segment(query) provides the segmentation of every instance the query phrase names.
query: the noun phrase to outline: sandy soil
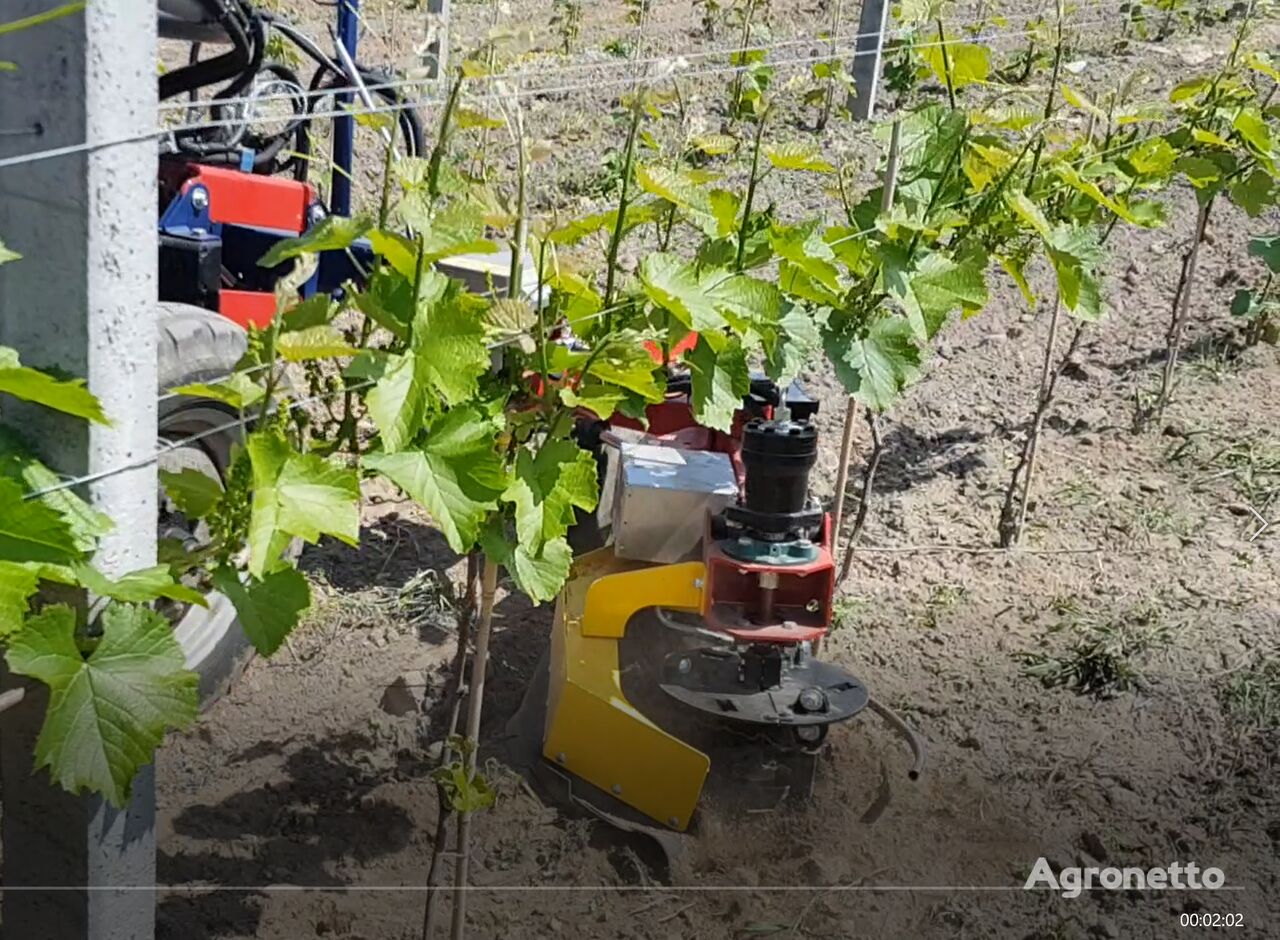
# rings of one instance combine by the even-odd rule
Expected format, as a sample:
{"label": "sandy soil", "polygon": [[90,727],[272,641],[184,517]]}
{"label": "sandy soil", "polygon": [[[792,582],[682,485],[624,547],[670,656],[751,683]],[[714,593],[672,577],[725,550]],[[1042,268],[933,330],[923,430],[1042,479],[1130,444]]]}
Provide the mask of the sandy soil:
{"label": "sandy soil", "polygon": [[[907,782],[905,750],[875,718],[863,717],[832,732],[811,803],[752,816],[705,804],[679,861],[668,867],[650,845],[541,798],[503,758],[512,752],[502,735],[544,648],[550,614],[511,596],[502,602],[486,708],[487,772],[499,790],[498,806],[476,819],[470,936],[502,938],[987,937],[1162,937],[1174,935],[1182,911],[1243,912],[1237,936],[1275,936],[1280,910],[1280,811],[1276,735],[1245,730],[1223,706],[1224,688],[1280,653],[1280,532],[1260,534],[1248,507],[1280,487],[1280,360],[1272,347],[1240,350],[1225,311],[1234,287],[1254,277],[1243,243],[1262,226],[1224,210],[1210,227],[1181,387],[1163,425],[1144,435],[1130,433],[1134,399],[1157,383],[1170,297],[1194,210],[1189,194],[1173,191],[1170,226],[1154,232],[1119,231],[1111,246],[1108,318],[1085,337],[1050,414],[1025,551],[991,552],[1004,482],[1026,432],[1048,313],[1028,314],[1010,285],[999,284],[989,311],[944,333],[926,377],[884,421],[885,451],[869,523],[826,655],[852,669],[928,739],[929,769],[918,783]],[[422,884],[435,825],[432,710],[453,645],[450,613],[436,588],[458,565],[428,523],[389,493],[373,493],[360,552],[326,544],[303,558],[321,601],[287,650],[251,665],[242,683],[160,754],[160,882],[188,886],[161,899],[161,936],[173,938],[417,938],[422,897],[392,890]],[[1061,653],[1078,624],[1119,624],[1160,638],[1133,660],[1138,687],[1103,700],[1043,686],[1025,674],[1024,653]],[[1038,856],[1062,864],[1163,865],[1178,859],[1222,868],[1235,891],[1215,894],[1094,892],[1073,900],[1019,890]],[[1089,27],[1080,40],[1087,82],[1105,83],[1145,64],[1158,88],[1182,77],[1225,48],[1229,26],[1108,57],[1112,27]],[[557,180],[590,180],[615,136],[604,118],[610,92],[595,91],[587,108],[565,96],[537,100],[529,109],[557,144]],[[814,485],[830,497],[844,395],[818,366],[804,380],[822,402],[820,427],[828,442]],[[696,44],[688,3],[660,4],[648,32],[655,54]],[[620,3],[587,4],[584,50],[627,33]],[[386,688],[400,675],[427,700],[427,714],[390,715],[379,707]],[[814,31],[817,3],[774,1],[778,35]],[[830,206],[817,186],[767,193],[783,205]],[[841,121],[822,141],[834,154],[856,146],[857,132]],[[860,821],[887,781],[890,803],[872,824]],[[546,17],[546,3],[513,3],[510,18]],[[454,1],[455,16],[479,19],[486,7]],[[720,95],[724,77],[706,78],[706,96]]]}

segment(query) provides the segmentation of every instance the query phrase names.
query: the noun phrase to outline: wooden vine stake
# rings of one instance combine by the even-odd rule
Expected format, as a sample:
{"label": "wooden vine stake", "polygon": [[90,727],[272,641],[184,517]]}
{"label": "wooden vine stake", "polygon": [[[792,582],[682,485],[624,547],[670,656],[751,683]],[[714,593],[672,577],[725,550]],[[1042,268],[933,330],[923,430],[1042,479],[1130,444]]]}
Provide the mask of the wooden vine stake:
{"label": "wooden vine stake", "polygon": [[[471,783],[475,779],[485,680],[499,566],[487,555],[484,560],[481,578],[479,618],[475,628],[474,651],[470,676],[465,733],[464,766],[467,779]],[[466,901],[469,867],[469,845],[471,813],[461,808],[457,814],[455,841],[454,893],[450,937],[454,940],[461,940],[465,935]]]}

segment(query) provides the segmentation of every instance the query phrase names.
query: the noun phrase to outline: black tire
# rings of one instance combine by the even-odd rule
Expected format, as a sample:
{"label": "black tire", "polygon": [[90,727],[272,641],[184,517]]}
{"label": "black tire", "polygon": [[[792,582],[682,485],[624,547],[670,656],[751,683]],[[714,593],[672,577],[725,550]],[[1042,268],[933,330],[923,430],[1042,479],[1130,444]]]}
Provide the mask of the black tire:
{"label": "black tire", "polygon": [[[158,435],[162,446],[176,444],[195,435],[207,435],[198,440],[164,453],[158,463],[165,470],[197,469],[221,480],[229,464],[233,448],[244,436],[244,428],[231,428],[208,435],[210,430],[234,422],[238,416],[234,410],[216,401],[167,394],[171,389],[185,384],[211,382],[231,373],[247,348],[247,334],[237,324],[213,311],[178,303],[159,304],[157,349],[159,394]],[[198,674],[202,709],[211,704],[231,686],[255,652],[239,623],[233,605],[217,592],[208,594],[208,608],[194,606],[173,608],[175,636],[185,653],[188,667]],[[158,523],[159,535],[172,537],[179,532],[184,521],[161,495],[161,513]]]}

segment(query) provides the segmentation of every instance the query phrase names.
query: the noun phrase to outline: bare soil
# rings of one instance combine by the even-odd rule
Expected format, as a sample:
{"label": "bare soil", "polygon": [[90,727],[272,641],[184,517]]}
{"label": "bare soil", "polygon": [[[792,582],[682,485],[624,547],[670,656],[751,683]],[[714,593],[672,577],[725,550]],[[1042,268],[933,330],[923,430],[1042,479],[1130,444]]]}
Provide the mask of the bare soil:
{"label": "bare soil", "polygon": [[[811,802],[752,815],[712,802],[703,806],[681,857],[669,866],[651,845],[540,797],[510,760],[505,726],[534,677],[551,614],[509,594],[501,603],[486,704],[486,772],[499,791],[497,806],[476,818],[469,936],[734,940],[746,937],[1171,937],[1183,912],[1242,912],[1238,936],[1275,936],[1280,918],[1280,802],[1276,732],[1250,730],[1224,703],[1225,689],[1280,654],[1280,526],[1255,535],[1266,494],[1280,491],[1280,360],[1274,347],[1241,349],[1226,311],[1233,289],[1255,276],[1245,240],[1277,222],[1219,212],[1205,247],[1181,384],[1161,427],[1132,434],[1133,403],[1157,384],[1171,295],[1195,210],[1190,194],[1174,189],[1166,229],[1118,232],[1110,245],[1107,319],[1086,334],[1049,414],[1029,533],[1020,552],[992,551],[1003,486],[1025,433],[1047,330],[1047,309],[1029,313],[1011,284],[997,283],[989,310],[944,332],[926,377],[884,421],[886,447],[868,527],[824,655],[850,668],[928,739],[929,769],[911,784],[903,745],[871,715],[833,730]],[[271,661],[255,661],[240,684],[159,755],[160,828],[161,936],[178,939],[322,937],[371,940],[419,937],[422,895],[403,891],[423,883],[437,814],[431,772],[443,667],[453,654],[452,618],[437,589],[459,566],[428,522],[389,492],[372,492],[360,550],[325,544],[303,556],[319,600],[305,628]],[[1128,659],[1135,687],[1101,698],[1043,685],[1026,674],[1025,653],[1062,654],[1079,623],[1148,631],[1157,640]],[[1020,889],[1039,856],[1055,865],[1144,866],[1190,861],[1223,869],[1232,892],[1089,893],[1073,900]],[[1153,93],[1223,53],[1231,24],[1111,55],[1116,17],[1080,36],[1085,83],[1106,84],[1143,65],[1154,74]],[[617,137],[606,117],[614,90],[535,102],[530,113],[562,122],[551,131],[560,181],[590,178]],[[821,496],[831,497],[845,395],[818,363],[803,380],[819,399],[826,449],[813,480]],[[701,43],[689,3],[659,4],[646,35],[656,54]],[[584,50],[628,33],[620,2],[588,3]],[[777,35],[812,33],[821,19],[813,0],[774,0]],[[401,674],[428,708],[396,718],[379,708],[386,688]],[[769,193],[783,205],[833,207],[819,186]],[[455,35],[474,35],[489,6],[454,2]],[[518,2],[506,17],[546,23],[548,3]],[[839,120],[822,144],[846,152],[859,134]],[[723,75],[698,85],[709,100],[723,94]],[[873,823],[861,819],[888,792],[888,804]],[[855,483],[870,444],[860,431]]]}

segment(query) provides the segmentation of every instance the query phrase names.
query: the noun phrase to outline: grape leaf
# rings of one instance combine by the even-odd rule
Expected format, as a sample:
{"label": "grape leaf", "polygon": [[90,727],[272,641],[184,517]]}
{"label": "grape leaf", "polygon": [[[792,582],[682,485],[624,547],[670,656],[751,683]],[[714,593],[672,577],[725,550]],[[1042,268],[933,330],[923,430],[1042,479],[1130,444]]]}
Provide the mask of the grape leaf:
{"label": "grape leaf", "polygon": [[538,554],[546,543],[565,535],[574,520],[574,507],[588,511],[595,509],[598,497],[597,470],[594,456],[571,441],[562,439],[544,443],[534,455],[525,449],[518,455],[513,478],[503,495],[503,500],[514,504],[516,529],[520,544],[533,554]]}
{"label": "grape leaf", "polygon": [[657,306],[673,315],[688,329],[706,333],[722,330],[727,324],[709,293],[710,286],[716,281],[715,276],[705,272],[699,272],[696,267],[673,254],[655,252],[646,256],[640,267],[639,276],[645,295]]}
{"label": "grape leaf", "polygon": [[90,564],[78,563],[72,567],[77,579],[83,587],[97,595],[119,601],[133,603],[147,602],[163,597],[204,607],[207,603],[202,593],[181,583],[176,582],[168,565],[159,565],[130,572],[116,579],[109,578]]}
{"label": "grape leaf", "polygon": [[165,495],[187,519],[197,519],[206,516],[223,494],[223,488],[218,480],[196,469],[186,468],[177,472],[161,470],[157,474]]}
{"label": "grape leaf", "polygon": [[131,783],[139,769],[153,760],[154,753],[167,730],[185,727],[195,719],[198,707],[197,675],[185,669],[184,657],[168,620],[148,608],[112,603],[101,614],[102,637],[87,659],[77,646],[75,613],[65,605],[51,605],[28,619],[25,627],[10,643],[6,658],[11,671],[43,681],[52,692],[35,751],[36,768],[47,767],[53,780],[72,794],[86,788],[103,794],[112,804],[122,807],[128,802]]}
{"label": "grape leaf", "polygon": [[454,551],[462,553],[473,548],[485,517],[496,508],[507,483],[495,441],[498,429],[493,420],[484,418],[474,407],[464,406],[451,410],[434,421],[421,448],[395,453],[370,454],[364,460],[364,467],[386,477],[425,507]]}
{"label": "grape leaf", "polygon": [[1280,274],[1280,234],[1250,239],[1248,246],[1248,254],[1262,259],[1273,273]]}
{"label": "grape leaf", "polygon": [[10,479],[0,477],[0,561],[49,563],[59,565],[69,564],[79,559],[82,553],[69,526],[53,508],[38,500],[25,500],[22,487]]}
{"label": "grape leaf", "polygon": [[8,347],[0,347],[0,394],[6,393],[16,398],[31,402],[67,414],[102,424],[110,424],[97,398],[86,387],[82,379],[62,380],[35,369],[21,366],[16,352]]}
{"label": "grape leaf", "polygon": [[851,334],[829,329],[823,331],[823,341],[827,355],[844,387],[861,403],[882,412],[892,405],[903,389],[919,376],[920,351],[915,342],[913,328],[904,316],[889,316],[877,319],[863,335]]}
{"label": "grape leaf", "polygon": [[287,310],[281,315],[281,327],[284,332],[306,329],[330,323],[338,309],[328,294],[318,292]]}
{"label": "grape leaf", "polygon": [[897,245],[885,245],[881,273],[886,291],[900,302],[918,340],[927,341],[939,331],[952,311],[959,309],[968,311],[982,309],[988,298],[982,262],[975,256],[957,262],[939,252],[928,253],[907,268],[906,252]]}
{"label": "grape leaf", "polygon": [[329,463],[317,455],[295,453],[280,434],[268,431],[251,434],[246,444],[252,467],[253,491],[248,541],[250,551],[249,572],[260,579],[274,565],[291,536],[316,543],[324,533],[354,545],[359,540],[359,484],[355,471]]}
{"label": "grape leaf", "polygon": [[1102,253],[1095,235],[1090,229],[1062,225],[1055,228],[1045,243],[1047,253],[1056,274],[1060,299],[1071,314],[1083,320],[1094,321],[1100,318],[1102,313],[1101,289],[1095,274],[1096,266],[1102,261]]}
{"label": "grape leaf", "polygon": [[11,480],[28,493],[49,490],[37,500],[56,512],[69,529],[77,548],[84,553],[92,550],[98,538],[113,530],[114,524],[108,516],[90,506],[70,488],[51,489],[61,483],[60,478],[34,456],[34,452],[26,441],[11,428],[0,425],[0,476]]}
{"label": "grape leaf", "polygon": [[348,344],[340,332],[331,324],[321,324],[280,333],[276,341],[276,351],[286,361],[297,362],[355,356],[359,351]]}
{"label": "grape leaf", "polygon": [[917,50],[926,64],[940,82],[946,84],[949,75],[951,88],[960,89],[967,85],[985,82],[991,72],[990,51],[987,47],[965,42],[948,41],[945,45],[938,43],[917,45]]}
{"label": "grape leaf", "polygon": [[566,539],[558,538],[545,543],[539,552],[531,552],[521,544],[513,544],[505,536],[501,519],[495,516],[481,533],[481,545],[487,557],[507,570],[520,589],[536,604],[554,599],[566,582],[572,567],[573,553]]}
{"label": "grape leaf", "polygon": [[737,338],[729,339],[718,352],[704,336],[700,336],[696,346],[684,356],[691,373],[692,395],[691,401],[695,419],[703,426],[726,432],[730,430],[734,415],[750,390],[750,373],[744,348]]}
{"label": "grape leaf", "polygon": [[274,267],[285,261],[306,253],[345,249],[349,247],[372,227],[372,219],[364,215],[352,217],[329,215],[299,236],[276,242],[259,260],[258,265],[265,268]]}
{"label": "grape leaf", "polygon": [[170,390],[171,394],[210,399],[226,404],[235,409],[242,411],[251,407],[262,399],[265,393],[264,389],[242,372],[237,372],[216,383],[195,383],[177,387]]}
{"label": "grape leaf", "polygon": [[768,145],[763,148],[763,152],[771,164],[778,169],[827,173],[832,173],[835,169],[832,164],[822,158],[818,146],[796,141],[792,141],[773,145]]}
{"label": "grape leaf", "polygon": [[32,566],[10,561],[0,561],[0,643],[4,643],[23,627],[23,619],[28,609],[28,598],[36,592],[40,578],[38,573]]}
{"label": "grape leaf", "polygon": [[214,587],[231,601],[247,636],[261,655],[269,656],[277,650],[298,623],[301,614],[309,607],[311,600],[309,586],[304,576],[295,568],[286,566],[261,578],[250,577],[247,582],[242,581],[238,572],[228,567],[221,567],[213,572]]}
{"label": "grape leaf", "polygon": [[816,221],[790,226],[775,224],[771,226],[768,235],[770,245],[777,254],[828,290],[837,292],[841,290],[838,269],[835,264],[835,252],[823,238],[820,229]]}

